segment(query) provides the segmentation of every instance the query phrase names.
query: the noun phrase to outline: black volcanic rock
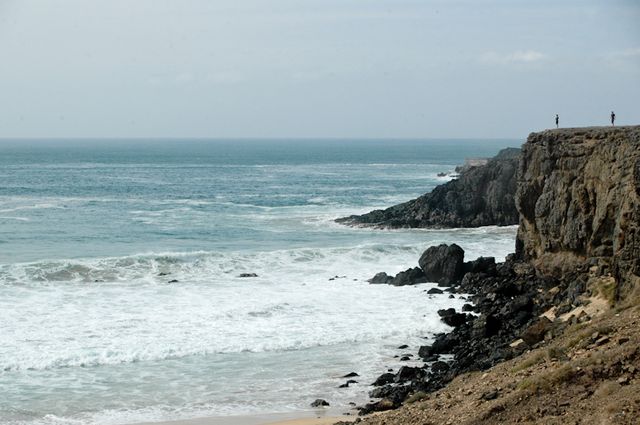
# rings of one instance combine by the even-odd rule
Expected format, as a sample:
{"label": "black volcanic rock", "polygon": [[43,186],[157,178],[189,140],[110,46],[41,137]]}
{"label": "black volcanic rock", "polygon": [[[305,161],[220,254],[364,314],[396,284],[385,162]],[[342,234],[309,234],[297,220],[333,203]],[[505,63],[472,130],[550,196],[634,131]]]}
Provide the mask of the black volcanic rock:
{"label": "black volcanic rock", "polygon": [[413,285],[419,283],[423,283],[427,282],[427,277],[424,273],[421,268],[416,267],[399,273],[389,282],[391,285],[398,286]]}
{"label": "black volcanic rock", "polygon": [[435,282],[445,285],[450,285],[458,281],[463,277],[464,271],[463,263],[464,257],[464,250],[455,244],[450,245],[442,244],[438,246],[428,248],[422,255],[419,260],[419,264],[428,281]]}
{"label": "black volcanic rock", "polygon": [[431,371],[437,373],[442,373],[446,372],[450,368],[448,364],[446,362],[440,361],[435,361],[431,366]]}
{"label": "black volcanic rock", "polygon": [[399,383],[404,381],[417,379],[423,377],[425,373],[424,369],[416,367],[402,366],[397,373],[394,378],[394,382]]}
{"label": "black volcanic rock", "polygon": [[432,346],[421,346],[419,349],[418,356],[422,358],[427,358],[431,356],[432,356],[432,354],[431,349],[432,351]]}
{"label": "black volcanic rock", "polygon": [[515,206],[516,176],[521,149],[509,148],[502,150],[485,165],[469,168],[462,171],[459,178],[436,187],[431,192],[413,200],[382,210],[375,210],[363,215],[354,215],[335,220],[342,224],[389,228],[413,228],[474,227],[493,225],[518,225],[519,216]]}
{"label": "black volcanic rock", "polygon": [[477,273],[496,274],[496,265],[494,257],[479,257],[475,260],[464,263],[464,273]]}
{"label": "black volcanic rock", "polygon": [[329,404],[326,400],[322,399],[317,399],[309,405],[312,407],[324,407],[329,406]]}
{"label": "black volcanic rock", "polygon": [[374,284],[385,284],[390,283],[393,279],[393,277],[388,275],[384,272],[379,272],[373,277],[367,280],[369,283]]}
{"label": "black volcanic rock", "polygon": [[372,383],[372,386],[380,386],[388,384],[394,381],[395,375],[392,373],[385,373],[381,375]]}
{"label": "black volcanic rock", "polygon": [[438,314],[443,322],[450,326],[455,327],[460,326],[468,321],[473,316],[462,313],[457,313],[454,308],[450,308],[445,310],[438,310]]}

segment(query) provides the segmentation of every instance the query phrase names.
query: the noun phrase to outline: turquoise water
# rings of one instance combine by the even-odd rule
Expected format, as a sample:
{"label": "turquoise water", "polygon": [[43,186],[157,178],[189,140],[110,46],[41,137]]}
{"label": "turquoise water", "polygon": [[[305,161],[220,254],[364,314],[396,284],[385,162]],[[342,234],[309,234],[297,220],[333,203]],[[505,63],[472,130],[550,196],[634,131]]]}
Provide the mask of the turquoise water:
{"label": "turquoise water", "polygon": [[[137,421],[219,415],[302,410],[316,397],[329,398],[334,406],[348,408],[348,402],[366,400],[367,383],[386,367],[397,367],[396,346],[409,341],[415,350],[424,338],[447,328],[437,319],[436,309],[464,302],[422,293],[430,284],[404,288],[370,285],[363,281],[379,271],[396,272],[415,265],[419,254],[433,243],[458,242],[472,258],[484,254],[503,257],[513,250],[515,228],[383,231],[342,227],[332,219],[394,204],[417,196],[448,180],[436,174],[451,171],[467,157],[492,156],[502,147],[519,145],[519,141],[357,140],[142,140],[8,141],[0,141],[0,389],[0,423],[129,423]],[[341,375],[356,369],[362,376],[360,384],[338,390]],[[256,278],[239,278],[240,273],[257,273]]]}

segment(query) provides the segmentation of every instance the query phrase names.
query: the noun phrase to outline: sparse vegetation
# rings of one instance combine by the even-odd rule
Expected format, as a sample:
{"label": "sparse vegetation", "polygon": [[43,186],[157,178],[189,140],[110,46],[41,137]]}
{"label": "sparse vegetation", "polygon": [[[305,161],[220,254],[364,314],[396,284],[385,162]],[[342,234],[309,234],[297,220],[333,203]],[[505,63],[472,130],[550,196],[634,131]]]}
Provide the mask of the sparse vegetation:
{"label": "sparse vegetation", "polygon": [[572,366],[568,364],[566,364],[556,369],[553,369],[549,372],[524,380],[518,385],[518,389],[524,391],[528,391],[532,393],[543,392],[548,392],[552,390],[557,386],[561,384],[569,381],[574,377],[576,372]]}
{"label": "sparse vegetation", "polygon": [[547,349],[547,358],[550,360],[566,361],[568,359],[567,355],[565,351],[562,347],[556,346],[552,346]]}
{"label": "sparse vegetation", "polygon": [[512,368],[511,372],[516,373],[530,368],[531,367],[541,363],[545,360],[546,357],[544,352],[540,351],[537,351],[532,353],[524,360],[518,364],[513,368]]}
{"label": "sparse vegetation", "polygon": [[[614,330],[611,326],[603,325],[592,325],[590,326],[576,327],[576,329],[583,329],[567,340],[566,341],[563,346],[564,350],[567,351],[576,348],[584,348],[592,342],[592,338],[594,334],[602,336],[611,334]],[[574,327],[567,329],[566,335],[570,335],[574,331],[575,333]]]}
{"label": "sparse vegetation", "polygon": [[620,386],[617,382],[613,381],[605,381],[597,388],[596,392],[597,396],[601,396],[605,397],[610,395],[616,392],[620,387]]}
{"label": "sparse vegetation", "polygon": [[418,402],[428,398],[428,394],[424,392],[420,391],[415,393],[408,397],[406,401],[406,403],[410,404]]}
{"label": "sparse vegetation", "polygon": [[610,307],[612,307],[616,304],[618,292],[618,286],[616,281],[612,278],[601,278],[596,282],[594,290],[595,294],[599,296],[607,301]]}
{"label": "sparse vegetation", "polygon": [[575,348],[580,348],[587,345],[589,337],[594,333],[588,329],[578,333],[572,337],[567,340],[564,345],[565,350],[569,350]]}
{"label": "sparse vegetation", "polygon": [[515,373],[526,370],[534,366],[542,363],[546,360],[553,361],[566,361],[568,358],[565,349],[559,346],[550,346],[546,351],[538,350],[532,353],[525,359],[512,368],[510,372]]}

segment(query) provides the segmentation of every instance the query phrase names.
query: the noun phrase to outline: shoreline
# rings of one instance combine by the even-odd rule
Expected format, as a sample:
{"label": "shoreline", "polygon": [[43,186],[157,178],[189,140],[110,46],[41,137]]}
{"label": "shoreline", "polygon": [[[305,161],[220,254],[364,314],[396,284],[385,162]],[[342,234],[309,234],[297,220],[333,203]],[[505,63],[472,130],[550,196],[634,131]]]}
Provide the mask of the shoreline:
{"label": "shoreline", "polygon": [[215,416],[187,419],[181,419],[161,421],[139,422],[131,423],[128,425],[331,425],[337,422],[353,416],[343,414],[339,409],[330,409],[287,412],[241,415],[219,416]]}

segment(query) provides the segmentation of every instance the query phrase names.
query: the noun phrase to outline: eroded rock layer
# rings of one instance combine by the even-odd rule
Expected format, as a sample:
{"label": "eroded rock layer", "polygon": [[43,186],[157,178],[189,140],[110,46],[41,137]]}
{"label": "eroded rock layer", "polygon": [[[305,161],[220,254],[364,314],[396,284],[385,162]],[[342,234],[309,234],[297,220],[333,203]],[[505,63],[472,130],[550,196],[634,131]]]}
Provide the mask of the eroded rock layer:
{"label": "eroded rock layer", "polygon": [[516,206],[520,214],[520,220],[516,247],[518,258],[531,262],[540,272],[559,277],[580,267],[598,268],[601,274],[611,274],[617,282],[616,297],[623,297],[639,286],[640,278],[640,126],[628,127],[608,127],[553,130],[531,134],[523,147],[518,174]]}
{"label": "eroded rock layer", "polygon": [[459,178],[436,187],[433,191],[413,200],[382,210],[375,210],[363,215],[355,215],[335,220],[340,223],[352,225],[391,228],[420,228],[475,227],[491,225],[514,225],[518,223],[518,213],[515,207],[514,197],[516,188],[516,173],[520,151],[516,148],[508,148],[501,151],[485,165],[476,166],[462,171]]}

